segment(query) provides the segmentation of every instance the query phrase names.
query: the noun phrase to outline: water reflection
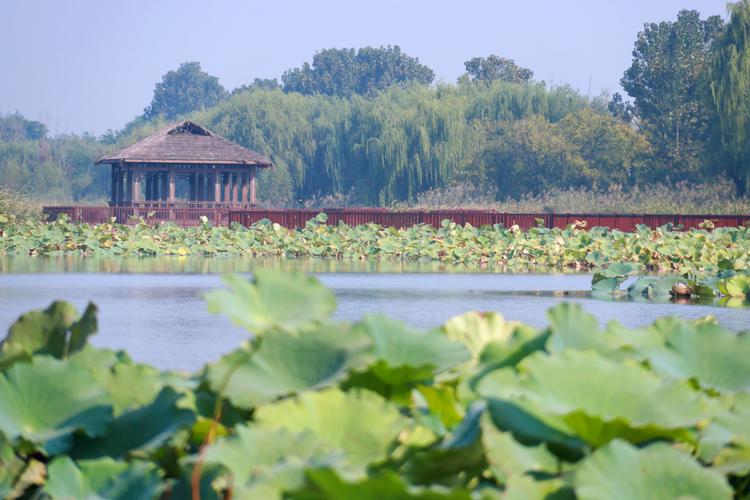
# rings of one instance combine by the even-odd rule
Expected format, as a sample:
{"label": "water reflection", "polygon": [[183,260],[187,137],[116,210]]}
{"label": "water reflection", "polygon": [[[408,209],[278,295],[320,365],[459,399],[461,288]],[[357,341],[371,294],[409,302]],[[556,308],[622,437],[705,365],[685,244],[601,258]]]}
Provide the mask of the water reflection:
{"label": "water reflection", "polygon": [[[151,274],[174,273],[186,273],[197,274],[250,272],[257,268],[277,268],[283,270],[296,270],[312,273],[506,273],[535,271],[548,272],[546,268],[536,269],[493,266],[485,264],[456,264],[431,261],[410,261],[381,259],[358,260],[276,258],[262,257],[215,256],[211,257],[181,256],[139,257],[95,256],[90,257],[72,256],[0,256],[0,274],[81,272],[88,273],[146,273]],[[574,272],[569,270],[559,270],[564,273]]]}

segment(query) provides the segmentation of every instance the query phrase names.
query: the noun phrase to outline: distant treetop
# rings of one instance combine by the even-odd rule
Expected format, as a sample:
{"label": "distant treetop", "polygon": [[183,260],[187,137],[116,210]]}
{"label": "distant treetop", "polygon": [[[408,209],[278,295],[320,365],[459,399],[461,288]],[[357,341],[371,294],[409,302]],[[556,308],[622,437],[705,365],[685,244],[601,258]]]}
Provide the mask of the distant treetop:
{"label": "distant treetop", "polygon": [[149,120],[161,116],[171,120],[177,116],[211,107],[227,98],[228,93],[219,82],[218,78],[203,71],[199,62],[186,62],[181,64],[177,70],[169,71],[162,77],[162,81],[156,84],[151,104],[144,111],[144,117]]}
{"label": "distant treetop", "polygon": [[372,96],[392,85],[406,86],[411,83],[431,84],[435,76],[433,70],[420,63],[418,59],[402,53],[399,46],[369,47],[358,49],[351,48],[322,50],[314,55],[312,65],[306,62],[302,67],[287,70],[282,77],[285,92],[298,92],[304,94],[320,94],[334,96],[349,97],[355,94]]}
{"label": "distant treetop", "polygon": [[514,60],[505,58],[495,55],[491,55],[485,58],[481,57],[475,57],[465,62],[466,74],[471,80],[492,81],[505,81],[513,83],[524,83],[529,81],[533,76],[533,71],[529,69],[517,65]]}
{"label": "distant treetop", "polygon": [[17,112],[4,116],[0,115],[0,141],[9,142],[23,140],[38,140],[46,137],[48,131],[46,126],[41,122],[27,119]]}

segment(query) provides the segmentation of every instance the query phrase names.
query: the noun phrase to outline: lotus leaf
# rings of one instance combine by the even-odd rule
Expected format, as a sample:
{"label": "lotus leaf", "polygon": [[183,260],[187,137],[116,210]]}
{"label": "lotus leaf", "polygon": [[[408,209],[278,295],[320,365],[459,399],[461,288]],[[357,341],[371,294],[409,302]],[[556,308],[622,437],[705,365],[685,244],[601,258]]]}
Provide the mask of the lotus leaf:
{"label": "lotus leaf", "polygon": [[575,476],[575,495],[582,500],[605,498],[615,500],[635,499],[652,500],[671,498],[691,498],[713,500],[732,498],[732,490],[723,476],[709,469],[704,468],[689,456],[664,443],[657,443],[640,450],[621,440],[615,440],[586,459],[581,465]]}
{"label": "lotus leaf", "polygon": [[506,342],[511,336],[514,330],[520,323],[507,321],[499,314],[492,312],[481,313],[477,312],[470,312],[454,317],[446,322],[442,329],[444,333],[449,339],[462,342],[470,352],[474,363],[478,362],[480,356],[490,342]]}
{"label": "lotus leaf", "polygon": [[208,306],[211,312],[225,314],[236,324],[255,334],[262,334],[271,329],[278,329],[292,331],[329,318],[335,309],[335,295],[317,280],[302,273],[291,273],[287,276],[266,270],[256,270],[252,283],[237,275],[229,275],[222,278],[232,291],[220,290],[212,292],[207,296]]}
{"label": "lotus leaf", "polygon": [[337,389],[327,389],[320,392],[307,392],[295,398],[259,407],[256,413],[258,424],[264,429],[286,429],[293,432],[310,432],[322,443],[344,453],[348,463],[358,470],[371,463],[377,463],[385,459],[389,448],[401,432],[411,425],[410,421],[399,413],[398,408],[371,392],[364,390],[354,390],[347,392],[342,392]]}
{"label": "lotus leaf", "polygon": [[[521,405],[533,414],[559,419],[566,425],[559,430],[575,433],[592,446],[599,447],[618,437],[638,443],[659,437],[681,437],[687,440],[686,430],[698,424],[703,415],[703,406],[698,394],[682,383],[665,381],[640,366],[613,361],[591,351],[566,350],[559,354],[547,355],[537,353],[524,360],[518,367],[521,373],[516,376],[516,381],[493,395]],[[481,384],[491,384],[490,376]]]}
{"label": "lotus leaf", "polygon": [[421,331],[413,329],[400,322],[382,316],[368,315],[355,325],[355,331],[365,333],[373,342],[372,353],[375,359],[384,362],[375,367],[377,375],[387,382],[395,385],[403,382],[404,371],[395,371],[395,377],[391,369],[397,369],[401,367],[409,367],[416,370],[412,371],[413,380],[428,378],[434,373],[446,370],[470,359],[470,353],[462,343],[450,339],[439,330]]}
{"label": "lotus leaf", "polygon": [[403,473],[410,483],[420,485],[439,484],[455,487],[462,487],[473,478],[479,478],[486,466],[486,462],[481,440],[481,431],[478,423],[486,405],[482,403],[477,403],[470,407],[461,423],[448,435],[443,440],[423,449],[410,450],[404,464]]}
{"label": "lotus leaf", "polygon": [[80,319],[74,306],[68,302],[58,301],[51,304],[47,309],[32,311],[21,316],[10,328],[7,336],[0,345],[0,369],[8,366],[16,360],[27,360],[34,354],[47,354],[58,358],[62,358],[83,349],[89,336],[95,333],[97,329],[97,309],[95,305],[90,303]]}
{"label": "lotus leaf", "polygon": [[106,458],[96,460],[82,461],[77,464],[67,456],[62,456],[54,459],[49,465],[48,471],[49,479],[42,490],[53,498],[100,499],[147,500],[155,497],[162,488],[161,479],[154,466],[143,462],[129,463],[116,461]]}
{"label": "lotus leaf", "polygon": [[133,410],[123,414],[115,419],[109,424],[106,434],[96,437],[77,436],[75,440],[75,448],[70,454],[76,458],[87,459],[108,456],[115,458],[122,458],[135,453],[143,454],[152,451],[157,448],[181,428],[189,428],[195,419],[194,413],[190,410],[178,407],[178,401],[184,396],[170,387],[165,387],[151,404]]}
{"label": "lotus leaf", "polygon": [[359,500],[470,500],[472,496],[466,491],[430,491],[430,489],[410,487],[393,471],[384,471],[375,476],[355,482],[346,482],[333,471],[328,469],[319,469],[317,470],[309,470],[306,475],[306,485],[302,489],[287,495],[290,500],[349,500],[355,498]]}
{"label": "lotus leaf", "polygon": [[505,483],[511,478],[518,477],[530,472],[554,475],[558,469],[558,459],[542,445],[534,446],[525,446],[516,441],[510,433],[499,431],[492,421],[490,415],[484,415],[481,422],[482,442],[485,450],[487,463],[496,479],[501,483]]}
{"label": "lotus leaf", "polygon": [[0,430],[10,441],[20,437],[43,446],[47,453],[54,454],[66,451],[71,445],[71,434],[79,429],[91,437],[101,435],[112,418],[112,407],[106,390],[82,367],[46,356],[34,356],[31,363],[17,363],[0,375]]}
{"label": "lotus leaf", "polygon": [[285,429],[267,430],[242,425],[236,427],[234,435],[222,438],[206,451],[205,460],[207,464],[221,464],[232,474],[232,483],[246,485],[263,473],[271,471],[272,467],[278,464],[283,464],[294,458],[302,459],[307,466],[313,467],[317,464],[330,465],[336,461],[337,456],[330,447],[321,442],[311,432],[295,433]]}
{"label": "lotus leaf", "polygon": [[702,385],[721,391],[750,391],[750,335],[736,335],[711,322],[687,322],[672,318],[661,318],[650,329],[663,338],[664,345],[644,349],[644,351],[654,369],[666,375],[683,379],[696,378]]}
{"label": "lotus leaf", "polygon": [[746,299],[750,300],[750,276],[746,275],[737,275],[719,283],[719,287],[722,293],[728,296],[736,298]]}
{"label": "lotus leaf", "polygon": [[279,397],[333,384],[344,377],[350,371],[365,364],[370,342],[369,338],[354,331],[347,324],[330,322],[318,325],[291,335],[279,330],[267,331],[255,352],[248,352],[249,346],[229,354],[208,369],[208,379],[213,389],[226,395],[237,407],[250,408],[273,400]]}

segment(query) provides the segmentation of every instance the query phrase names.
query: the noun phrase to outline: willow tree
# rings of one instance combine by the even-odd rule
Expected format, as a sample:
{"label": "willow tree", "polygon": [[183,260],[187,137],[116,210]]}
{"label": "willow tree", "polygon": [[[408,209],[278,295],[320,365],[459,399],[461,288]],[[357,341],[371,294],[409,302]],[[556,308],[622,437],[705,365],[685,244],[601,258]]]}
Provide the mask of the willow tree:
{"label": "willow tree", "polygon": [[750,1],[743,0],[729,6],[731,18],[725,32],[715,47],[713,66],[712,94],[718,117],[718,127],[724,171],[734,181],[738,196],[747,195],[750,191]]}

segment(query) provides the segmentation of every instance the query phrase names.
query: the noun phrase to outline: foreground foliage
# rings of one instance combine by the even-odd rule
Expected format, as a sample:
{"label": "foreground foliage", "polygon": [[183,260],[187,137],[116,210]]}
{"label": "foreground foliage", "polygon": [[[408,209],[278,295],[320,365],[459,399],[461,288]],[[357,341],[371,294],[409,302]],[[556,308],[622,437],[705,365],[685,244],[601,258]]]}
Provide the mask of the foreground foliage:
{"label": "foreground foliage", "polygon": [[719,266],[740,270],[747,268],[750,251],[750,228],[727,228],[680,231],[669,225],[652,230],[642,225],[632,234],[600,227],[587,230],[573,224],[565,229],[534,228],[527,231],[495,225],[477,228],[445,221],[440,228],[422,225],[399,229],[369,224],[352,227],[344,225],[332,226],[325,224],[326,214],[321,214],[301,228],[291,230],[264,220],[248,228],[237,225],[230,227],[213,227],[207,223],[197,227],[184,228],[169,224],[149,224],[143,221],[133,225],[109,223],[97,225],[73,224],[64,218],[52,223],[0,224],[0,255],[72,255],[121,256],[192,255],[275,256],[288,258],[307,257],[354,260],[367,259],[387,259],[485,264],[515,269],[554,268],[591,269],[613,262],[633,262],[650,271],[672,270],[680,273],[719,270]]}
{"label": "foreground foliage", "polygon": [[614,322],[603,329],[578,306],[564,303],[548,311],[549,327],[540,331],[490,313],[469,312],[432,331],[418,331],[382,316],[367,316],[355,324],[333,321],[334,294],[305,274],[281,274],[258,271],[252,283],[238,277],[227,278],[228,288],[208,295],[208,307],[254,333],[246,343],[194,374],[163,372],[132,361],[125,353],[95,348],[86,341],[96,330],[96,308],[92,304],[79,319],[71,305],[59,301],[45,310],[28,312],[13,325],[0,350],[0,493],[3,497],[208,498],[285,498],[312,499],[381,498],[421,499],[566,498],[692,498],[725,499],[750,495],[750,336],[726,331],[709,318],[691,322],[666,317],[645,328],[629,330]]}

